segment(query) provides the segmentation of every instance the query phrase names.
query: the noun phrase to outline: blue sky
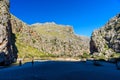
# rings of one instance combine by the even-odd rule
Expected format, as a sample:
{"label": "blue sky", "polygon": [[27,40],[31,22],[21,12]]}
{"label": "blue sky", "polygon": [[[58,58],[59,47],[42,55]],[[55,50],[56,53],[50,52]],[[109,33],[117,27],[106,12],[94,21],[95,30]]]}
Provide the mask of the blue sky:
{"label": "blue sky", "polygon": [[54,22],[58,24],[70,25],[73,26],[74,30],[76,34],[82,35],[90,37],[91,34],[93,30],[97,29],[104,25],[108,20],[117,14],[120,13],[120,0],[10,0],[10,4],[11,4],[10,8],[10,12],[28,24],[32,24],[38,22],[42,23],[47,22]]}

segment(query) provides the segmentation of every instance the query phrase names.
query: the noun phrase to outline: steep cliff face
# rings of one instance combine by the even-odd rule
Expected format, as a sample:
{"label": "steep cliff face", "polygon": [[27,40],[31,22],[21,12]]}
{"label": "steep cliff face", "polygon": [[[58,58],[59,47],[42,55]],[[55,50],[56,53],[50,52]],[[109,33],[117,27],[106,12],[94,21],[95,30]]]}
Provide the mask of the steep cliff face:
{"label": "steep cliff face", "polygon": [[99,29],[94,31],[91,37],[90,45],[90,49],[91,53],[96,53],[96,51],[99,55],[103,55],[103,54],[107,56],[105,57],[109,57],[115,53],[120,53],[120,14],[118,14],[118,15],[114,17],[110,20],[108,22],[105,26]]}
{"label": "steep cliff face", "polygon": [[[89,55],[89,38],[75,35],[73,31],[72,27],[68,26],[58,25],[54,23],[37,24],[30,25],[30,26],[26,24],[12,15],[11,20],[11,21],[13,32],[14,33],[17,35],[17,42],[19,43],[23,43],[23,44],[34,48],[43,53],[51,54],[57,56],[71,56],[73,57],[82,55],[84,53],[88,53]],[[30,53],[29,51],[24,53],[28,54],[28,52],[31,56],[31,52]],[[34,54],[36,54],[35,52]]]}
{"label": "steep cliff face", "polygon": [[0,63],[7,64],[9,64],[13,62],[14,58],[17,58],[16,53],[14,53],[14,49],[12,48],[14,48],[13,44],[15,43],[11,41],[15,40],[11,37],[14,37],[12,35],[12,31],[10,21],[9,5],[9,0],[0,0]]}

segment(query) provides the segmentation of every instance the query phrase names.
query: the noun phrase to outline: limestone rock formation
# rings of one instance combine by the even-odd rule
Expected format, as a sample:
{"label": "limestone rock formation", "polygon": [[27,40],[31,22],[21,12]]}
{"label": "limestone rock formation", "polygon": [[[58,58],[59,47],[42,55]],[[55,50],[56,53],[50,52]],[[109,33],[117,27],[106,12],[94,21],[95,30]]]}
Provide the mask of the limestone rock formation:
{"label": "limestone rock formation", "polygon": [[90,51],[92,54],[97,53],[99,54],[97,55],[106,55],[106,57],[109,57],[115,53],[120,53],[120,14],[118,14],[118,15],[109,20],[107,24],[103,27],[99,29],[94,31],[92,34],[90,44]]}
{"label": "limestone rock formation", "polygon": [[45,23],[41,24],[35,24],[31,25],[31,29],[32,28],[38,33],[40,34],[38,35],[41,35],[42,42],[43,46],[42,44],[41,49],[42,50],[49,53],[59,55],[65,56],[63,55],[72,56],[79,56],[84,54],[82,53],[88,53],[89,55],[89,38],[81,36],[75,35],[72,27],[68,25],[67,26],[65,25],[59,25],[55,23]]}
{"label": "limestone rock formation", "polygon": [[13,44],[15,43],[11,41],[15,40],[13,38],[11,26],[10,21],[9,5],[9,0],[0,0],[0,63],[3,64],[9,64],[13,62],[16,57],[17,59],[16,53],[13,52],[15,52],[13,48],[14,48]]}
{"label": "limestone rock formation", "polygon": [[[90,54],[89,53],[89,38],[81,36],[79,36],[75,35],[73,30],[72,27],[68,26],[60,25],[58,25],[54,23],[50,23],[38,24],[28,25],[15,17],[15,16],[12,15],[11,17],[11,21],[13,32],[13,33],[17,35],[17,42],[19,43],[23,43],[25,45],[33,47],[41,52],[49,54],[52,54],[56,56],[65,56],[74,57],[82,55],[84,53]],[[24,53],[27,53],[25,54],[29,53],[29,51]]]}

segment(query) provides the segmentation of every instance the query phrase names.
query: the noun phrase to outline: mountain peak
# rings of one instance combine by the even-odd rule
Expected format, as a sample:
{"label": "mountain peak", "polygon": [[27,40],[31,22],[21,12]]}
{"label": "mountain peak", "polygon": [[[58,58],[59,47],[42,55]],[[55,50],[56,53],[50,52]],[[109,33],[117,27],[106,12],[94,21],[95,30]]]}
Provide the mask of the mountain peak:
{"label": "mountain peak", "polygon": [[73,26],[69,25],[58,24],[54,22],[49,22],[41,23],[38,22],[33,24],[29,25],[31,26],[48,26],[49,24],[49,27],[55,26],[56,25],[58,27],[71,27]]}
{"label": "mountain peak", "polygon": [[53,22],[48,22],[42,23],[36,22],[38,23],[31,24],[31,26],[35,26],[44,25],[55,25],[57,23]]}

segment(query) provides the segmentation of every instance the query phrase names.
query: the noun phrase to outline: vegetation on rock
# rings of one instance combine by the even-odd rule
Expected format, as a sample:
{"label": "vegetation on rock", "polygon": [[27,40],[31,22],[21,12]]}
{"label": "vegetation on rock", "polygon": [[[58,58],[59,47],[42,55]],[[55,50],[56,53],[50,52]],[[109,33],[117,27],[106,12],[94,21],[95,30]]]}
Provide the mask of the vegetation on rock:
{"label": "vegetation on rock", "polygon": [[[29,56],[42,57],[41,55],[43,55],[45,57],[49,56],[52,57],[78,57],[82,55],[83,55],[84,52],[88,54],[89,54],[89,38],[81,36],[79,36],[75,35],[73,30],[71,26],[58,25],[54,23],[50,23],[38,24],[28,25],[17,18],[15,16],[11,15],[11,21],[13,33],[16,34],[16,44],[18,48],[18,55],[24,55],[29,54]],[[33,50],[26,50],[29,48],[25,48],[28,46],[28,47]],[[37,53],[36,51],[37,49]],[[20,49],[21,48],[23,49]]]}
{"label": "vegetation on rock", "polygon": [[94,31],[92,34],[90,42],[90,51],[92,54],[99,53],[96,55],[100,56],[102,55],[103,56],[104,54],[105,59],[112,57],[120,57],[119,55],[120,51],[120,14],[118,14],[118,15],[109,20],[107,24],[103,27],[99,29]]}

